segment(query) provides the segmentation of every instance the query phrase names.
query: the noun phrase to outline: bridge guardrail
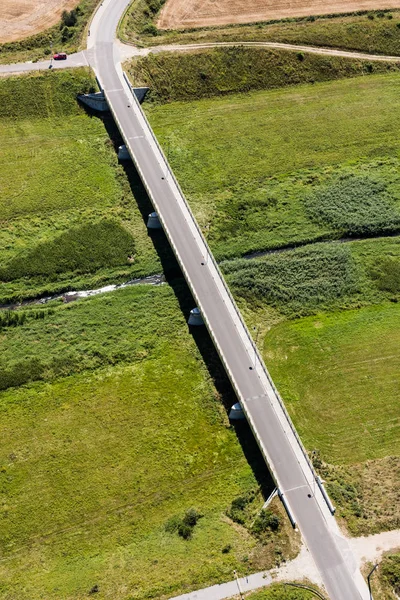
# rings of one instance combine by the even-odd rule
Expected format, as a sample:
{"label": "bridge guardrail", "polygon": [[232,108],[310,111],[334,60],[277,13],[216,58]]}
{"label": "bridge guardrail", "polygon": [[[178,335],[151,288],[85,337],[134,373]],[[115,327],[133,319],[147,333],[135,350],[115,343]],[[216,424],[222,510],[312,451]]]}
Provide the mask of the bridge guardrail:
{"label": "bridge guardrail", "polygon": [[298,444],[315,481],[317,477],[313,466],[306,450],[297,432],[281,397],[269,373],[258,349],[242,316],[230,290],[200,228],[193,214],[179,183],[176,178],[147,118],[137,99],[132,86],[124,70],[123,75],[136,104],[140,111],[147,127],[160,153],[166,168],[170,174],[192,219],[193,223],[212,262],[219,275],[225,290],[244,329],[248,339],[252,347],[266,377],[274,392],[288,424]]}

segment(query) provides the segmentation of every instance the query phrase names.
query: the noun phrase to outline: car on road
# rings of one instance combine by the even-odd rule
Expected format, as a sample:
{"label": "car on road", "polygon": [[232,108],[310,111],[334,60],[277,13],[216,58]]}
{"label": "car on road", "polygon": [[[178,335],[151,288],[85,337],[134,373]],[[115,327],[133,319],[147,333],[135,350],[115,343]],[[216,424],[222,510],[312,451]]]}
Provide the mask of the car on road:
{"label": "car on road", "polygon": [[56,60],[66,60],[67,58],[67,54],[64,52],[59,52],[61,53],[56,53],[53,55],[53,59]]}

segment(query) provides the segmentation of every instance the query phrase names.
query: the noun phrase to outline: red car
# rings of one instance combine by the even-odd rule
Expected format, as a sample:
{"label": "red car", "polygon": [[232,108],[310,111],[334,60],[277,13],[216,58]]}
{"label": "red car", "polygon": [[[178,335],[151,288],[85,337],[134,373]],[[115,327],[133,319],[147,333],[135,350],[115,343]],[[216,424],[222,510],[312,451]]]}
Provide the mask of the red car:
{"label": "red car", "polygon": [[56,60],[66,60],[67,58],[67,54],[65,52],[61,52],[53,55],[53,59]]}

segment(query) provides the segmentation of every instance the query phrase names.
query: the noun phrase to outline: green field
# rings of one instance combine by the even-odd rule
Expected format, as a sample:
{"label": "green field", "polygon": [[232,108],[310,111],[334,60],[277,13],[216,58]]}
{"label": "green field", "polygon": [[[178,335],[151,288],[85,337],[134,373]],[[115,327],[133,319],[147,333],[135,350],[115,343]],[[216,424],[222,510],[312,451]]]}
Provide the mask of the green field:
{"label": "green field", "polygon": [[[147,106],[148,114],[194,210],[230,284],[260,345],[267,330],[264,348],[266,362],[308,450],[318,451],[314,458],[347,529],[355,536],[399,527],[399,426],[398,399],[400,262],[399,223],[400,208],[398,122],[400,107],[397,101],[398,80],[393,75],[374,76],[196,101]],[[246,254],[264,251],[264,255],[244,258]],[[374,482],[383,482],[378,490]]]}
{"label": "green field", "polygon": [[[88,71],[75,71],[6,79],[0,80],[0,143],[0,175],[2,182],[0,193],[0,218],[2,225],[0,236],[0,279],[3,283],[0,295],[0,303],[8,300],[79,287],[92,287],[153,272],[160,272],[161,266],[147,233],[143,219],[123,168],[118,163],[113,145],[102,120],[88,115],[78,104],[76,94],[94,87],[94,81]],[[25,108],[27,96],[32,97],[32,102]]]}
{"label": "green field", "polygon": [[[388,230],[389,223],[379,221],[382,208],[391,217],[394,231],[398,229],[400,211],[399,142],[395,124],[400,116],[399,79],[395,74],[299,86],[289,89],[259,92],[191,102],[175,102],[167,105],[147,107],[150,119],[217,258],[230,258],[261,250],[350,235],[379,235]],[[315,201],[333,194],[324,201],[336,203],[334,214],[315,211]],[[347,210],[346,221],[341,217],[343,201]],[[354,194],[353,188],[363,186],[363,194]],[[369,208],[363,205],[367,193]]]}
{"label": "green field", "polygon": [[122,40],[141,46],[160,45],[182,43],[258,41],[273,41],[283,43],[332,47],[395,56],[399,54],[400,31],[398,25],[400,21],[400,11],[394,10],[361,11],[346,16],[340,15],[332,15],[287,19],[262,23],[166,31],[155,28],[158,11],[164,1],[134,0],[126,14],[120,27],[120,36]]}
{"label": "green field", "polygon": [[[25,323],[2,328],[1,370],[20,372],[17,361],[35,359],[43,368],[39,381],[0,392],[2,434],[0,442],[1,530],[0,594],[3,599],[82,598],[97,584],[100,598],[160,598],[232,578],[233,568],[243,573],[269,566],[294,553],[293,540],[289,542],[285,517],[279,530],[261,544],[243,527],[232,522],[226,515],[233,499],[259,487],[235,433],[228,425],[227,416],[188,328],[172,288],[166,285],[158,288],[140,286],[67,305],[27,309]],[[202,514],[189,540],[182,539],[171,526],[171,519],[182,516],[192,506]],[[243,448],[250,448],[249,441],[242,437]],[[257,495],[257,511],[264,500]],[[44,311],[44,318],[34,317]],[[9,380],[11,386],[20,382]]]}
{"label": "green field", "polygon": [[400,340],[400,307],[396,304],[389,304],[384,307],[380,306],[339,313],[327,313],[281,324],[273,328],[265,338],[264,351],[272,376],[284,397],[288,408],[295,419],[299,432],[308,448],[318,448],[325,459],[337,464],[362,462],[391,455],[400,455],[400,417],[398,409],[398,375],[400,364],[399,346]]}

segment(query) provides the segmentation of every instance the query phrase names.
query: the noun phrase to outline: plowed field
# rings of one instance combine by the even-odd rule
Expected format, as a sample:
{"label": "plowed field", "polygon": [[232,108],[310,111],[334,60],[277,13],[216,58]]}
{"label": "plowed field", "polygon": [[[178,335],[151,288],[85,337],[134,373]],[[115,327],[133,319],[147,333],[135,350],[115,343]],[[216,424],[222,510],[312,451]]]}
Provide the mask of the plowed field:
{"label": "plowed field", "polygon": [[350,12],[361,10],[400,8],[400,0],[338,0],[334,1],[324,0],[168,0],[161,12],[157,27],[164,29],[175,29],[222,25],[238,23],[247,23],[294,17]]}
{"label": "plowed field", "polygon": [[78,4],[78,0],[0,0],[0,43],[16,41],[40,32],[53,25],[59,21],[61,14],[63,10],[70,10]]}

